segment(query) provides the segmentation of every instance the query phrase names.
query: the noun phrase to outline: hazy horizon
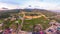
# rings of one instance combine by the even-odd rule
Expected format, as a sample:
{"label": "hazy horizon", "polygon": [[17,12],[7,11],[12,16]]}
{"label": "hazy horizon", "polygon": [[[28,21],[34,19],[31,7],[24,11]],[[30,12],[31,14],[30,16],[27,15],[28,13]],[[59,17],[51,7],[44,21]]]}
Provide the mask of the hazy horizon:
{"label": "hazy horizon", "polygon": [[54,10],[60,10],[60,0],[3,0],[5,1],[1,0],[0,1],[0,8],[5,7],[11,9],[18,9],[22,8],[20,9],[28,8],[32,8],[32,9],[36,8],[41,9]]}

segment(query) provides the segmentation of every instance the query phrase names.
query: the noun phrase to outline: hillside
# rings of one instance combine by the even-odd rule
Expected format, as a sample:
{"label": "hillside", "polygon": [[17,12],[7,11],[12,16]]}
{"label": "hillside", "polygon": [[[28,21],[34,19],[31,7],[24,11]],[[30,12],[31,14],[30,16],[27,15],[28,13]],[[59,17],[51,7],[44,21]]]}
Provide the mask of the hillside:
{"label": "hillside", "polygon": [[[56,16],[57,14],[57,13],[47,10],[41,9],[14,9],[10,10],[0,10],[0,18],[1,16],[4,17],[4,15],[8,17],[11,15],[12,13],[12,15],[15,14],[16,14],[23,11],[26,12],[36,13],[40,13],[48,17]],[[59,14],[60,14],[59,12],[58,15]],[[7,16],[8,14],[9,16]]]}
{"label": "hillside", "polygon": [[21,10],[19,9],[13,9],[11,10],[0,10],[0,18],[5,18],[10,17],[11,14],[16,14]]}
{"label": "hillside", "polygon": [[[20,10],[22,11],[34,13],[40,13],[46,16],[47,17],[49,17],[49,19],[58,21],[59,23],[60,21],[60,12],[54,12],[49,10],[39,9],[22,9],[24,10]],[[57,15],[58,15],[58,16],[57,17]],[[56,17],[55,18],[55,16],[56,16]]]}
{"label": "hillside", "polygon": [[13,9],[11,10],[0,10],[0,14],[9,13],[17,13],[22,11],[29,12],[40,12],[45,15],[48,16],[52,16],[56,15],[56,13],[48,10],[40,9]]}
{"label": "hillside", "polygon": [[[15,22],[18,21],[20,25],[22,22],[21,19],[18,17],[17,20],[11,21],[12,18],[16,18],[16,16],[18,16],[18,14],[19,12],[21,13],[23,11],[23,12],[27,12],[27,14],[28,16],[30,15],[33,16],[32,14],[36,15],[36,12],[37,14],[39,13],[40,14],[42,15],[43,14],[43,15],[46,15],[46,17],[52,17],[52,16],[55,16],[57,14],[53,12],[51,12],[47,10],[43,10],[43,9],[19,9],[19,11],[18,10],[9,10],[1,14],[1,15],[3,15],[2,17],[4,16],[4,17],[6,17],[8,20],[4,22],[4,20],[1,21],[5,23],[6,22],[5,26],[3,28],[7,27],[7,24],[9,27],[15,28],[16,30],[17,26]],[[43,27],[44,30],[49,27],[50,25],[49,25],[50,20],[49,19],[47,19],[43,16],[39,18],[34,19],[32,18],[31,20],[24,20],[23,27],[22,27],[22,30],[25,30],[25,31],[32,31],[33,25],[35,25],[35,24],[41,24]],[[13,15],[12,18],[8,18],[8,17],[11,17],[9,16],[11,14]],[[17,12],[17,15],[16,15],[16,12]],[[13,14],[15,14],[15,16]],[[21,15],[19,15],[20,17]],[[7,14],[7,15],[4,14]],[[17,11],[15,12],[15,11]],[[29,14],[30,13],[30,14]],[[9,15],[8,15],[9,14]],[[28,15],[29,14],[29,15]],[[6,16],[7,16],[7,17]],[[14,17],[13,16],[14,16]],[[13,26],[13,27],[12,26]]]}
{"label": "hillside", "polygon": [[22,9],[24,10],[20,9],[21,11],[30,12],[36,12],[41,13],[47,16],[48,17],[54,16],[58,14],[56,13],[48,10],[40,9]]}

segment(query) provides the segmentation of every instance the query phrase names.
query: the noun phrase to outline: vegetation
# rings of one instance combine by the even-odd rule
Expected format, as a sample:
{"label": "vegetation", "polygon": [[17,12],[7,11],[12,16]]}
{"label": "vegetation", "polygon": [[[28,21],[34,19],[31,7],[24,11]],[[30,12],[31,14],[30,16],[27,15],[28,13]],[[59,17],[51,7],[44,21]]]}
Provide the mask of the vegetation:
{"label": "vegetation", "polygon": [[[1,14],[1,17],[3,17],[5,19],[6,18],[9,20],[5,21],[4,20],[0,20],[0,22],[4,22],[4,26],[3,29],[6,27],[11,27],[11,28],[15,28],[16,29],[17,28],[17,24],[15,22],[18,21],[20,25],[22,21],[21,19],[17,18],[18,16],[22,16],[23,17],[23,15],[21,14],[20,15],[18,13],[19,12],[19,9],[17,13],[16,12],[14,13],[15,10],[12,10],[11,12],[10,11],[6,13]],[[25,30],[25,31],[32,31],[33,25],[35,25],[35,24],[41,24],[43,26],[44,29],[48,28],[50,25],[47,24],[51,21],[49,19],[42,16],[42,17],[39,18],[36,18],[36,19],[31,19],[31,20],[24,20],[23,27],[22,27],[22,30]],[[33,16],[32,14],[37,15],[37,14],[34,14],[34,13],[37,13],[37,12],[46,16],[47,17],[55,16],[56,15],[56,13],[50,12],[46,10],[35,9],[33,10],[33,9],[30,9],[30,10],[23,10],[28,13],[26,15]],[[17,18],[16,20],[11,21],[12,18],[10,19],[7,18],[10,17],[11,14],[12,14],[12,17],[15,16],[14,18]],[[29,14],[30,11],[32,13],[31,15]],[[20,9],[22,11],[22,9]],[[13,14],[15,14],[13,15]],[[17,11],[17,10],[16,11]],[[16,16],[17,16],[17,17]]]}
{"label": "vegetation", "polygon": [[48,22],[49,24],[49,20],[44,18],[45,17],[42,17],[40,18],[29,20],[25,20],[24,23],[23,29],[29,31],[31,31],[33,26],[33,25],[37,24],[41,24],[45,30],[48,26],[49,28]]}

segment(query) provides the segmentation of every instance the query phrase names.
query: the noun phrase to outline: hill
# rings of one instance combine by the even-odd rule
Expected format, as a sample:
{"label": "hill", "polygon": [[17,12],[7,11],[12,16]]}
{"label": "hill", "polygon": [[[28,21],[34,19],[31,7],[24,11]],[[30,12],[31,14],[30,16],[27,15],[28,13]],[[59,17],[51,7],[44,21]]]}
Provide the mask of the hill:
{"label": "hill", "polygon": [[11,14],[16,14],[21,10],[19,9],[13,9],[11,10],[0,10],[0,18],[5,18],[10,17]]}
{"label": "hill", "polygon": [[[7,18],[4,16],[10,17],[11,15],[16,14],[23,11],[24,12],[28,12],[35,13],[39,13],[45,15],[46,17],[50,17],[58,15],[56,14],[60,15],[60,13],[53,12],[48,10],[40,9],[13,9],[11,10],[0,10],[0,18]],[[9,16],[7,16],[7,15],[8,15]]]}
{"label": "hill", "polygon": [[[47,10],[44,10],[44,9],[19,9],[17,10],[16,8],[15,10],[6,10],[6,11],[1,13],[1,15],[3,15],[3,16],[8,16],[7,18],[11,16],[9,16],[11,13],[13,16],[12,16],[12,19],[14,15],[13,14],[16,14],[17,13],[17,15],[16,16],[18,16],[19,11],[21,13],[23,11],[23,12],[27,12],[28,15],[30,11],[30,14],[35,14],[36,15],[36,13],[39,13],[45,15],[46,17],[51,17],[56,15],[56,13]],[[49,27],[50,25],[49,25],[49,22],[51,21],[45,18],[44,16],[40,17],[41,18],[31,19],[31,20],[24,20],[23,27],[22,27],[22,30],[25,30],[25,31],[32,31],[33,25],[35,25],[35,24],[41,24],[43,27],[44,30]],[[10,19],[6,21],[6,24],[5,24],[6,26],[5,27],[8,25],[8,26],[13,28],[12,26],[16,26],[14,28],[17,28],[17,25],[16,24],[15,21],[18,21],[20,25],[23,22],[18,18],[17,20],[12,21]],[[9,15],[4,15],[4,14],[9,14]],[[19,15],[20,17],[21,15]],[[1,20],[4,21],[4,20]],[[11,25],[13,25],[11,26]],[[15,17],[14,17],[15,18]],[[5,23],[5,22],[4,23]]]}
{"label": "hill", "polygon": [[40,9],[22,9],[24,10],[20,9],[20,11],[31,12],[36,12],[41,13],[47,16],[48,17],[54,16],[58,14],[56,13],[48,10]]}
{"label": "hill", "polygon": [[27,12],[40,12],[45,15],[48,16],[52,16],[56,15],[56,13],[48,10],[40,9],[13,9],[11,10],[0,10],[0,14],[9,13],[17,13],[22,11]]}

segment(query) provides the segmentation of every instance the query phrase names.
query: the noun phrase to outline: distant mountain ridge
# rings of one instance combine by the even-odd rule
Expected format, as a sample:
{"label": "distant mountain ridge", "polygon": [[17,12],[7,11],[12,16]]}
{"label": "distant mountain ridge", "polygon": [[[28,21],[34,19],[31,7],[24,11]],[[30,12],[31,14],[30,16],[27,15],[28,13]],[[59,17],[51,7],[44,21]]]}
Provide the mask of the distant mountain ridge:
{"label": "distant mountain ridge", "polygon": [[52,10],[50,11],[56,12],[60,12],[60,10]]}
{"label": "distant mountain ridge", "polygon": [[24,9],[24,11],[31,12],[40,12],[45,15],[48,16],[54,16],[58,14],[49,10],[41,9]]}
{"label": "distant mountain ridge", "polygon": [[8,10],[8,8],[3,7],[1,8],[0,9],[1,10]]}
{"label": "distant mountain ridge", "polygon": [[45,15],[48,16],[52,16],[56,15],[56,13],[48,10],[42,9],[14,9],[10,10],[0,10],[0,14],[1,12],[6,13],[17,13],[22,11],[27,12],[40,12]]}
{"label": "distant mountain ridge", "polygon": [[[12,9],[12,10],[0,10],[0,18],[3,15],[4,17],[8,15],[9,16],[10,14],[15,14],[24,11],[24,12],[33,12],[33,13],[36,12],[36,13],[40,13],[46,16],[47,17],[57,16],[57,15],[60,15],[60,12],[57,12],[57,13],[53,11],[50,11],[50,10],[45,10],[45,9]],[[55,20],[60,21],[60,19],[59,19],[60,16],[59,17],[53,17]],[[5,14],[6,14],[6,15]],[[4,15],[5,15],[5,16]],[[58,18],[58,19],[57,18]]]}

